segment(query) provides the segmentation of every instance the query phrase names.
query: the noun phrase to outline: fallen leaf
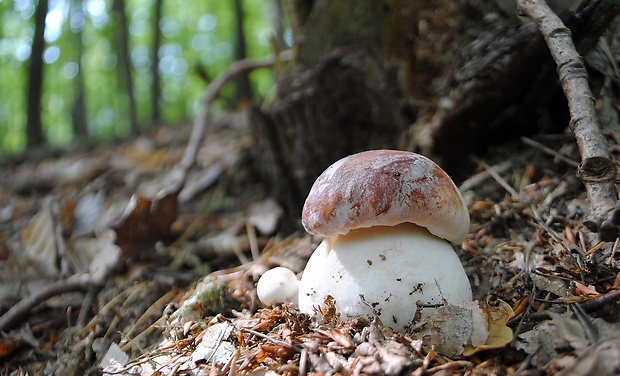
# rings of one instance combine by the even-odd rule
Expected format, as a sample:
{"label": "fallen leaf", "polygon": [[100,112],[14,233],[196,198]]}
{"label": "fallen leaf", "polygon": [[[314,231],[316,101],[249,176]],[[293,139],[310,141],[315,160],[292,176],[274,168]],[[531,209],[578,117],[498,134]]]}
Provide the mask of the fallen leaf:
{"label": "fallen leaf", "polygon": [[133,195],[119,223],[113,227],[116,233],[116,243],[122,248],[124,258],[136,256],[142,252],[153,247],[156,242],[166,239],[171,237],[171,224],[177,219],[178,211],[178,207],[177,200],[178,192],[164,193],[152,200],[142,196]]}
{"label": "fallen leaf", "polygon": [[205,362],[215,365],[221,366],[226,364],[231,358],[235,348],[233,344],[229,340],[234,327],[234,326],[226,322],[222,322],[213,325],[206,329],[202,338],[202,340],[196,347],[191,357],[194,363]]}
{"label": "fallen leaf", "polygon": [[51,277],[57,276],[60,273],[58,255],[54,216],[52,212],[52,203],[51,198],[47,198],[44,202],[42,208],[32,219],[28,227],[22,231],[21,235],[22,245],[24,249],[24,256],[29,260],[33,262],[37,268],[43,275]]}
{"label": "fallen leaf", "polygon": [[437,309],[426,319],[425,329],[417,334],[430,338],[429,343],[434,345],[438,353],[449,357],[463,354],[465,346],[470,340],[473,330],[473,322],[472,311],[469,309],[449,304],[445,304]]}
{"label": "fallen leaf", "polygon": [[484,345],[475,347],[468,345],[463,353],[464,356],[469,356],[478,352],[486,350],[501,348],[513,340],[513,335],[512,329],[506,325],[509,319],[514,316],[513,311],[509,304],[497,298],[493,305],[489,304],[488,300],[484,300],[481,305],[481,307],[487,318],[488,337]]}
{"label": "fallen leaf", "polygon": [[100,367],[104,373],[116,373],[122,370],[129,360],[129,356],[115,343],[113,342],[108,349],[105,354],[100,363]]}
{"label": "fallen leaf", "polygon": [[279,204],[273,199],[268,199],[251,205],[248,209],[248,222],[258,230],[261,234],[266,235],[272,234],[276,231],[278,220],[283,216],[283,210]]}

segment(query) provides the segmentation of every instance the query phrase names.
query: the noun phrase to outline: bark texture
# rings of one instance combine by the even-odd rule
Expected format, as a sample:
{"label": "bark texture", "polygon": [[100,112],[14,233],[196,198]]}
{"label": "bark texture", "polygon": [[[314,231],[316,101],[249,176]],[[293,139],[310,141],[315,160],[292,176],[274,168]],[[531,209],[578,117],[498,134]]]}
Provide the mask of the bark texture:
{"label": "bark texture", "polygon": [[27,134],[27,144],[28,148],[44,145],[44,138],[41,119],[41,107],[43,80],[44,73],[43,56],[45,45],[44,33],[45,29],[45,20],[48,10],[48,0],[40,0],[38,4],[34,15],[35,19],[35,26],[28,72],[27,111],[27,122],[26,126]]}
{"label": "bark texture", "polygon": [[396,75],[396,71],[387,67],[377,51],[361,48],[342,48],[324,57],[315,68],[283,76],[278,83],[278,97],[273,106],[266,109],[253,108],[252,121],[257,139],[256,156],[259,170],[271,194],[283,203],[291,217],[298,218],[304,201],[313,182],[324,169],[337,160],[347,155],[364,150],[380,148],[398,148],[407,125],[407,113]]}
{"label": "bark texture", "polygon": [[129,54],[129,41],[128,22],[125,7],[125,0],[113,0],[113,10],[118,23],[116,33],[118,62],[119,66],[118,73],[120,88],[125,92],[128,103],[127,105],[130,130],[131,134],[136,135],[139,133],[139,128],[137,118],[136,102],[133,88],[132,67]]}
{"label": "bark texture", "polygon": [[[421,118],[414,127],[412,144],[418,146],[423,153],[433,157],[458,179],[467,175],[471,170],[473,164],[468,156],[472,154],[482,155],[490,145],[495,145],[525,135],[562,132],[570,120],[566,99],[558,82],[554,64],[548,49],[535,24],[516,20],[482,32],[460,49],[438,93],[441,98],[431,118]],[[566,18],[565,24],[570,28],[578,52],[583,55],[593,48],[600,37],[617,15],[617,4],[604,1],[591,1]]]}
{"label": "bark texture", "polygon": [[151,57],[152,62],[150,75],[151,73],[151,88],[151,122],[154,126],[160,124],[161,120],[161,88],[159,70],[159,49],[161,45],[161,29],[159,25],[162,17],[163,7],[163,0],[155,0],[153,20],[153,37]]}

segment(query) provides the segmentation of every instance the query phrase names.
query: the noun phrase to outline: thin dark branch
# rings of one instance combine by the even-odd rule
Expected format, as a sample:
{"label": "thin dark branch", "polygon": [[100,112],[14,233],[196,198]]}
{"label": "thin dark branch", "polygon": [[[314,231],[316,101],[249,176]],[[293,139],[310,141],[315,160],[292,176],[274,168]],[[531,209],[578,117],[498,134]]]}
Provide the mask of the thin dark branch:
{"label": "thin dark branch", "polygon": [[[581,309],[588,313],[601,309],[604,305],[620,301],[620,289],[615,291],[609,292],[604,295],[579,303],[571,303],[574,304],[579,304]],[[543,321],[551,318],[550,317],[549,312],[562,313],[566,312],[567,306],[563,304],[550,307],[549,309],[541,312],[532,313],[526,316],[527,321],[534,322]],[[509,327],[515,327],[521,319],[519,316],[511,319],[507,324]]]}
{"label": "thin dark branch", "polygon": [[605,305],[610,303],[620,301],[620,290],[616,291],[613,291],[599,297],[591,299],[583,303],[581,303],[581,307],[587,312],[591,312],[595,310],[599,309]]}
{"label": "thin dark branch", "polygon": [[208,87],[205,94],[201,108],[193,123],[192,130],[183,158],[178,165],[178,175],[174,176],[175,180],[175,184],[171,184],[170,190],[174,191],[182,189],[188,173],[194,164],[205,133],[206,128],[211,116],[211,106],[214,101],[225,84],[240,75],[261,68],[269,67],[280,61],[288,61],[292,59],[292,54],[290,50],[281,52],[278,56],[271,55],[261,60],[244,59],[233,62],[226,70],[216,77]]}
{"label": "thin dark branch", "polygon": [[26,317],[32,308],[33,308],[54,296],[69,292],[80,291],[87,291],[102,283],[99,278],[95,279],[92,274],[76,274],[66,279],[55,282],[25,298],[11,308],[0,317],[0,331],[6,331],[18,323]]}
{"label": "thin dark branch", "polygon": [[243,328],[242,327],[241,331],[249,333],[255,336],[263,339],[283,347],[288,348],[297,352],[301,352],[303,350],[302,349],[287,342],[272,338],[260,332],[251,329]]}

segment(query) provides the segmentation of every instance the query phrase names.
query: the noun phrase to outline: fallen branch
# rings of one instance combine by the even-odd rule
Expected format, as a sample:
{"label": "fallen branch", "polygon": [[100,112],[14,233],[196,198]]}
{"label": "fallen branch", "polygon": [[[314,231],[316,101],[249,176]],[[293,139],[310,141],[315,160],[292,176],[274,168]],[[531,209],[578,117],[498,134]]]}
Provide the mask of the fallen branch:
{"label": "fallen branch", "polygon": [[620,290],[618,291],[613,291],[606,294],[589,300],[585,302],[581,303],[581,307],[587,312],[592,312],[603,307],[605,305],[611,303],[616,302],[620,300]]}
{"label": "fallen branch", "polygon": [[543,151],[543,152],[552,156],[558,160],[560,160],[572,167],[579,168],[579,163],[563,155],[555,150],[544,145],[529,138],[525,137],[521,137],[521,140],[526,144],[539,149]]}
{"label": "fallen branch", "polygon": [[240,75],[258,69],[272,66],[278,62],[289,61],[293,58],[290,50],[281,52],[278,56],[271,55],[261,60],[244,59],[233,62],[227,69],[216,77],[207,88],[201,108],[194,121],[190,137],[183,158],[177,166],[177,170],[174,173],[174,182],[170,188],[170,192],[180,191],[183,187],[188,173],[194,164],[208,124],[210,120],[212,104],[225,84]]}
{"label": "fallen branch", "polygon": [[25,298],[11,308],[0,317],[0,331],[5,331],[11,328],[18,323],[26,318],[30,311],[35,307],[54,296],[69,292],[82,291],[87,291],[98,286],[102,285],[102,280],[94,277],[89,273],[77,274],[66,279],[55,282]]}
{"label": "fallen branch", "polygon": [[557,67],[557,71],[563,90],[568,101],[570,120],[569,127],[574,134],[582,157],[578,170],[578,175],[585,185],[590,204],[590,210],[583,223],[592,231],[598,232],[602,240],[613,240],[620,235],[617,227],[606,227],[606,231],[601,231],[601,226],[617,204],[618,194],[615,187],[616,167],[610,156],[609,147],[600,129],[600,125],[595,112],[593,97],[588,85],[588,75],[581,57],[578,53],[571,37],[571,32],[553,12],[543,0],[517,0],[518,9],[533,20],[537,25],[546,42]]}

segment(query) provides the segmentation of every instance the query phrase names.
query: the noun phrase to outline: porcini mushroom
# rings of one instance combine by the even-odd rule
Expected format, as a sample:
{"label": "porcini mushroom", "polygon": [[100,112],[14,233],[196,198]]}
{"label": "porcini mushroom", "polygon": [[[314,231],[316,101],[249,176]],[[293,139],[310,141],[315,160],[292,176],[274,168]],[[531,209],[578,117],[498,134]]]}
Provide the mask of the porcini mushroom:
{"label": "porcini mushroom", "polygon": [[290,269],[283,267],[276,267],[265,272],[258,281],[256,289],[258,298],[265,305],[272,305],[287,302],[297,305],[298,295],[298,281],[296,276]]}
{"label": "porcini mushroom", "polygon": [[309,233],[325,237],[309,259],[299,285],[299,307],[301,312],[314,313],[315,307],[323,305],[327,296],[331,296],[342,319],[354,319],[360,316],[371,319],[376,313],[384,324],[402,332],[410,325],[419,307],[423,314],[429,314],[433,306],[446,302],[453,304],[472,300],[471,287],[461,263],[451,244],[461,244],[468,233],[470,220],[465,203],[453,181],[439,166],[424,156],[410,152],[390,150],[373,150],[352,155],[338,161],[324,171],[314,183],[305,203],[302,214],[302,224]]}

